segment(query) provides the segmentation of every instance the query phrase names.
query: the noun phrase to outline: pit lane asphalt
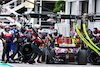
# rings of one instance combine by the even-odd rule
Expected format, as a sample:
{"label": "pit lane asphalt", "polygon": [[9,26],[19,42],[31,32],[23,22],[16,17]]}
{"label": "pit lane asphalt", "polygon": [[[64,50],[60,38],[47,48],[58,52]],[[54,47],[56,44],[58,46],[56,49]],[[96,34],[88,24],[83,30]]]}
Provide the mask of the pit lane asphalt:
{"label": "pit lane asphalt", "polygon": [[75,65],[74,63],[66,64],[44,64],[46,63],[38,64],[39,63],[31,64],[27,64],[21,63],[23,64],[18,64],[14,63],[13,65],[17,67],[100,67],[100,65],[93,65],[89,63],[86,65]]}

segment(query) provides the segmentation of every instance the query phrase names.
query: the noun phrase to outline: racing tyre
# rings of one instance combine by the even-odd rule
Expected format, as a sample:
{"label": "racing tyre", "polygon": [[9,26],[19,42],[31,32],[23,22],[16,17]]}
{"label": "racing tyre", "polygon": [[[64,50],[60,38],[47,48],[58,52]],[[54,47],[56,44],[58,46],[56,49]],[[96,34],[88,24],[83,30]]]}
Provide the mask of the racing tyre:
{"label": "racing tyre", "polygon": [[23,55],[28,56],[30,56],[32,53],[32,49],[31,44],[25,44],[23,45],[21,50]]}
{"label": "racing tyre", "polygon": [[80,50],[78,53],[78,64],[81,65],[86,65],[87,63],[87,51],[85,50]]}
{"label": "racing tyre", "polygon": [[46,51],[48,49],[44,48],[42,50],[42,62],[45,62],[45,59]]}
{"label": "racing tyre", "polygon": [[46,60],[46,64],[54,63],[53,57],[55,56],[54,53],[54,51],[52,49],[51,51],[47,50],[46,54],[47,52]]}
{"label": "racing tyre", "polygon": [[100,58],[99,60],[100,57],[97,53],[93,52],[91,52],[90,56],[89,60],[90,58],[90,63],[94,65],[98,65],[99,64],[100,66]]}

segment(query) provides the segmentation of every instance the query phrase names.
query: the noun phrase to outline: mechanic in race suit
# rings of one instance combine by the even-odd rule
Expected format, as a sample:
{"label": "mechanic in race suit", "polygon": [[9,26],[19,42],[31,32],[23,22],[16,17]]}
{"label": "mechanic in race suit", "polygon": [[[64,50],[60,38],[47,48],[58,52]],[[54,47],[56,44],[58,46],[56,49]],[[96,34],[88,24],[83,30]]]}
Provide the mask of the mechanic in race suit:
{"label": "mechanic in race suit", "polygon": [[38,55],[38,59],[37,62],[40,63],[41,63],[40,58],[42,54],[42,51],[40,50],[40,46],[42,46],[42,41],[36,36],[39,36],[35,34],[34,31],[33,31],[31,35],[32,35],[32,39],[34,42],[32,46],[34,55],[28,62],[30,64],[32,64],[36,62],[34,61]]}
{"label": "mechanic in race suit", "polygon": [[54,33],[53,34],[49,34],[48,37],[50,41],[51,44],[49,46],[53,48],[56,46],[59,46],[57,42],[59,37],[61,37],[61,41],[63,39],[63,35],[59,34],[57,29],[54,29]]}
{"label": "mechanic in race suit", "polygon": [[11,46],[11,50],[14,50],[13,40],[15,39],[15,34],[17,31],[16,24],[14,23],[9,25],[11,26],[11,29],[10,30],[14,32],[14,35],[12,35],[12,39],[10,44]]}
{"label": "mechanic in race suit", "polygon": [[19,25],[20,26],[16,26],[17,30],[15,34],[15,39],[13,40],[14,50],[12,55],[11,56],[11,62],[15,62],[14,58],[17,53],[18,53],[18,58],[19,56],[19,52],[18,52],[20,49],[20,45],[24,44],[23,43],[23,38],[24,36],[21,31],[21,26]]}
{"label": "mechanic in race suit", "polygon": [[8,31],[10,30],[9,26],[5,26],[5,31],[2,32],[1,36],[3,40],[4,44],[3,43],[3,48],[2,61],[5,61],[5,54],[6,56],[6,60],[7,58],[6,62],[10,61],[9,60],[9,55],[10,47],[10,43],[12,39],[12,37],[13,31]]}
{"label": "mechanic in race suit", "polygon": [[54,33],[54,27],[52,26],[50,26],[50,30],[49,30],[48,34],[50,34]]}

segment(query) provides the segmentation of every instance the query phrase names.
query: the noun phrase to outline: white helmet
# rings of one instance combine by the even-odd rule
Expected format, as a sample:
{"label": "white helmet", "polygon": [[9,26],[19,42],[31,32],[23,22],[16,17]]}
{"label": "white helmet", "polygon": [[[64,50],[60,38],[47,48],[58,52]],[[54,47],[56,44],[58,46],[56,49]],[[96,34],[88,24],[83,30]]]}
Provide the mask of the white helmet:
{"label": "white helmet", "polygon": [[21,28],[21,24],[19,23],[17,23],[16,26],[20,28]]}

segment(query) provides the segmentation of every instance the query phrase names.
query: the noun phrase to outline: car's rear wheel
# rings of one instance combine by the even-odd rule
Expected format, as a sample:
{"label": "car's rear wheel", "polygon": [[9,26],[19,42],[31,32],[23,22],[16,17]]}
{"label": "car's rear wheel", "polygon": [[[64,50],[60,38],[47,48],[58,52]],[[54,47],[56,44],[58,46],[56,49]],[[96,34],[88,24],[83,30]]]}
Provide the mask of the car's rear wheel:
{"label": "car's rear wheel", "polygon": [[86,65],[87,63],[87,51],[85,50],[80,50],[78,53],[78,64],[81,65]]}

